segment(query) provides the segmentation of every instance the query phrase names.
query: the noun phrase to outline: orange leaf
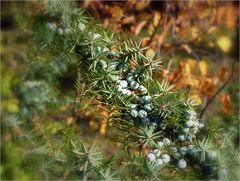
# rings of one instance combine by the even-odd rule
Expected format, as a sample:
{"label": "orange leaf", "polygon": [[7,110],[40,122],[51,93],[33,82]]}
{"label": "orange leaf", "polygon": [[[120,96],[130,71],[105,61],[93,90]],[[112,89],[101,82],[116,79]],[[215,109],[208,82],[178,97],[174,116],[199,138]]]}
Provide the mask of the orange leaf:
{"label": "orange leaf", "polygon": [[220,97],[220,101],[222,105],[222,107],[221,111],[225,113],[225,114],[229,114],[228,115],[232,113],[232,108],[231,99],[229,94],[225,94]]}

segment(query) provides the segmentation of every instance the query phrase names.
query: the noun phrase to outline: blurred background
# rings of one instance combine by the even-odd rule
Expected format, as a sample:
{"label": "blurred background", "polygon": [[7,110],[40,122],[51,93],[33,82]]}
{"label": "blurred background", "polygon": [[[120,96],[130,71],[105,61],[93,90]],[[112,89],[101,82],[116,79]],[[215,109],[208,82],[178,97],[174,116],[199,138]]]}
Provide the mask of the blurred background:
{"label": "blurred background", "polygon": [[[78,6],[85,9],[106,27],[111,27],[115,33],[124,32],[127,36],[142,39],[142,47],[149,46],[147,53],[152,54],[156,51],[156,56],[161,58],[163,62],[163,70],[153,75],[160,81],[165,77],[175,86],[175,90],[183,90],[194,95],[198,103],[199,118],[204,120],[207,126],[212,129],[215,125],[219,125],[224,131],[236,133],[234,140],[235,147],[239,149],[239,13],[239,1],[217,1],[213,0],[201,1],[139,1],[135,0],[123,1],[96,1],[86,0],[77,2]],[[21,117],[18,111],[22,111],[26,103],[22,99],[22,94],[29,94],[20,88],[29,70],[32,66],[28,59],[29,49],[33,36],[32,30],[38,18],[38,13],[45,9],[43,4],[38,1],[1,1],[1,106],[1,163],[1,178],[6,179],[25,179],[54,178],[54,176],[48,173],[49,156],[53,155],[60,159],[62,155],[58,155],[48,147],[52,142],[56,142],[59,128],[69,126],[73,131],[74,135],[89,142],[101,143],[100,147],[109,156],[118,148],[112,141],[111,134],[107,126],[107,112],[99,107],[97,100],[83,100],[76,113],[77,120],[72,113],[72,107],[71,100],[74,100],[73,85],[76,75],[71,67],[65,67],[63,75],[59,76],[54,91],[58,92],[58,101],[62,101],[60,106],[41,107],[41,112],[45,116],[34,114],[29,115],[26,111],[25,117]],[[46,104],[43,100],[44,94],[40,94],[37,103]],[[44,157],[42,162],[36,161],[36,154]],[[37,166],[40,175],[33,174],[32,170]],[[38,68],[39,74],[45,74],[45,69]],[[35,162],[30,158],[35,156]],[[43,142],[45,146],[40,146]]]}

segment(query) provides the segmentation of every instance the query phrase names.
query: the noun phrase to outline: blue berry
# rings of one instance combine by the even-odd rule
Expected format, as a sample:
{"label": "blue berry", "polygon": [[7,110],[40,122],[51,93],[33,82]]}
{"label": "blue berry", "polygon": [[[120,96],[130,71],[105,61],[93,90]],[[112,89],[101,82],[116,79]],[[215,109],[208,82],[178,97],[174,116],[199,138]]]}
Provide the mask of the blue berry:
{"label": "blue berry", "polygon": [[161,155],[161,151],[158,149],[154,149],[153,152],[157,158],[158,157]]}
{"label": "blue berry", "polygon": [[171,147],[170,150],[172,153],[177,153],[177,148],[175,147]]}
{"label": "blue berry", "polygon": [[173,155],[175,159],[180,159],[181,157],[180,153],[176,152],[177,153],[173,153],[175,154]]}
{"label": "blue berry", "polygon": [[178,168],[182,169],[186,168],[187,164],[185,160],[184,159],[180,159],[182,160],[179,160],[177,164]]}
{"label": "blue berry", "polygon": [[181,147],[179,150],[179,151],[181,155],[185,155],[187,151],[187,147]]}
{"label": "blue berry", "polygon": [[78,27],[82,32],[85,28],[85,25],[83,23],[79,23],[78,26]]}
{"label": "blue berry", "polygon": [[152,161],[156,160],[156,156],[152,153],[149,153],[147,156],[150,161]]}
{"label": "blue berry", "polygon": [[152,99],[151,96],[143,96],[140,100],[140,101],[142,104],[146,104],[150,103]]}
{"label": "blue berry", "polygon": [[163,154],[162,153],[161,158],[164,163],[168,163],[170,160],[170,156],[167,154]]}
{"label": "blue berry", "polygon": [[49,30],[54,31],[56,30],[56,25],[53,23],[47,23],[46,25]]}
{"label": "blue berry", "polygon": [[140,110],[138,113],[138,117],[140,118],[144,118],[147,117],[147,112],[143,110]]}
{"label": "blue berry", "polygon": [[121,91],[120,92],[122,91],[122,87],[119,85],[116,86],[117,91]]}
{"label": "blue berry", "polygon": [[165,146],[169,146],[171,143],[171,142],[168,138],[164,138],[163,141],[163,142]]}
{"label": "blue berry", "polygon": [[128,73],[126,77],[126,80],[129,81],[129,82],[134,80],[134,74],[132,73]]}
{"label": "blue berry", "polygon": [[144,110],[148,112],[152,111],[153,108],[151,104],[145,104],[144,106]]}
{"label": "blue berry", "polygon": [[162,166],[163,164],[163,160],[161,159],[157,159],[156,162],[158,166]]}
{"label": "blue berry", "polygon": [[130,109],[137,109],[137,105],[135,104],[131,104],[130,107]]}
{"label": "blue berry", "polygon": [[198,128],[190,128],[190,133],[195,134],[198,132]]}
{"label": "blue berry", "polygon": [[120,84],[122,88],[127,88],[128,83],[126,83],[128,82],[124,80],[120,80],[119,82],[119,86]]}
{"label": "blue berry", "polygon": [[130,91],[127,89],[122,89],[121,93],[122,91],[122,94],[129,96],[132,94],[131,91]]}
{"label": "blue berry", "polygon": [[140,85],[138,89],[142,94],[147,94],[148,92],[146,88],[144,86]]}
{"label": "blue berry", "polygon": [[130,112],[130,115],[135,118],[138,116],[138,111],[134,109],[133,108]]}
{"label": "blue berry", "polygon": [[160,141],[157,143],[158,147],[158,148],[162,148],[164,145],[165,144],[161,141]]}
{"label": "blue berry", "polygon": [[182,135],[178,135],[178,139],[181,141],[185,141],[186,139],[185,135],[181,134]]}
{"label": "blue berry", "polygon": [[64,31],[63,30],[62,28],[57,28],[57,33],[61,35],[62,35]]}
{"label": "blue berry", "polygon": [[152,123],[151,121],[150,126],[156,129],[157,127],[157,123],[153,122]]}
{"label": "blue berry", "polygon": [[216,152],[212,151],[208,151],[207,154],[207,159],[211,161],[215,159],[217,155]]}
{"label": "blue berry", "polygon": [[198,126],[199,129],[201,129],[205,126],[204,125],[203,123],[199,123]]}
{"label": "blue berry", "polygon": [[130,84],[129,84],[132,89],[135,90],[139,87],[139,84],[135,81],[131,81]]}
{"label": "blue berry", "polygon": [[186,134],[189,133],[189,128],[184,128],[183,127],[182,132]]}
{"label": "blue berry", "polygon": [[192,127],[193,125],[193,121],[191,120],[189,120],[185,123],[187,127]]}
{"label": "blue berry", "polygon": [[150,120],[147,116],[145,119],[144,117],[141,121],[143,125],[149,125],[150,121]]}

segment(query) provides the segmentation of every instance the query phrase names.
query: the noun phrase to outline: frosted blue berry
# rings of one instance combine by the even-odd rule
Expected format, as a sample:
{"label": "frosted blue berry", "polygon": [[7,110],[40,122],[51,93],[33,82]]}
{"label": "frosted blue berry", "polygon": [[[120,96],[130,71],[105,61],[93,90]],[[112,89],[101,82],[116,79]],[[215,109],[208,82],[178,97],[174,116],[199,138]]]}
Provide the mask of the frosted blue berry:
{"label": "frosted blue berry", "polygon": [[149,125],[150,121],[150,120],[147,116],[145,119],[144,117],[141,121],[143,125]]}
{"label": "frosted blue berry", "polygon": [[180,153],[176,152],[177,153],[173,153],[175,154],[173,155],[175,159],[180,159],[181,157]]}
{"label": "frosted blue berry", "polygon": [[199,123],[198,126],[199,129],[201,129],[205,126],[204,125],[203,123]]}
{"label": "frosted blue berry", "polygon": [[195,134],[198,132],[198,128],[190,128],[190,133]]}
{"label": "frosted blue berry", "polygon": [[134,74],[132,73],[128,73],[126,77],[126,80],[129,81],[129,82],[134,80]]}
{"label": "frosted blue berry", "polygon": [[178,168],[182,169],[186,168],[187,164],[185,160],[184,159],[180,159],[182,160],[179,160],[177,164]]}
{"label": "frosted blue berry", "polygon": [[198,121],[193,121],[193,127],[198,128],[198,123],[199,125]]}
{"label": "frosted blue berry", "polygon": [[144,86],[140,85],[138,89],[142,94],[147,94],[148,92],[146,88]]}
{"label": "frosted blue berry", "polygon": [[126,83],[128,82],[124,80],[120,80],[119,82],[119,86],[120,84],[122,88],[127,88],[128,83]]}
{"label": "frosted blue berry", "polygon": [[158,148],[162,148],[164,145],[165,144],[161,141],[160,141],[157,143],[158,147]]}
{"label": "frosted blue berry", "polygon": [[158,149],[154,149],[153,152],[157,158],[158,157],[161,155],[161,151]]}
{"label": "frosted blue berry", "polygon": [[122,91],[122,87],[119,85],[117,85],[116,88],[117,91],[121,92]]}
{"label": "frosted blue berry", "polygon": [[187,147],[181,147],[179,150],[179,151],[181,155],[185,155],[187,151]]}
{"label": "frosted blue berry", "polygon": [[129,85],[130,85],[130,87],[134,90],[138,89],[139,85],[136,81],[131,81]]}
{"label": "frosted blue berry", "polygon": [[148,112],[152,111],[153,108],[151,104],[145,104],[144,106],[144,110]]}
{"label": "frosted blue berry", "polygon": [[185,135],[181,134],[179,135],[178,136],[178,140],[183,141],[187,140],[186,139]]}
{"label": "frosted blue berry", "polygon": [[167,154],[163,154],[162,153],[161,158],[164,163],[168,163],[170,160],[170,156]]}
{"label": "frosted blue berry", "polygon": [[121,71],[126,72],[128,69],[128,65],[125,63],[120,63],[118,66],[118,67]]}
{"label": "frosted blue berry", "polygon": [[135,104],[131,104],[130,107],[130,109],[137,109],[137,105]]}
{"label": "frosted blue berry", "polygon": [[130,112],[130,115],[135,118],[138,116],[138,111],[134,109],[133,108]]}
{"label": "frosted blue berry", "polygon": [[82,32],[85,28],[85,25],[83,23],[79,23],[78,26],[78,27]]}
{"label": "frosted blue berry", "polygon": [[150,152],[147,156],[150,161],[152,161],[156,160],[156,158],[155,154],[151,153]]}
{"label": "frosted blue berry", "polygon": [[157,123],[153,122],[151,122],[150,125],[152,127],[155,129],[157,128]]}
{"label": "frosted blue berry", "polygon": [[53,23],[47,23],[46,25],[49,30],[54,31],[56,30],[56,25]]}
{"label": "frosted blue berry", "polygon": [[142,104],[146,104],[150,103],[152,99],[151,96],[143,96],[140,100],[140,101]]}
{"label": "frosted blue berry", "polygon": [[62,35],[64,31],[63,30],[62,28],[57,28],[57,33],[61,35]]}
{"label": "frosted blue berry", "polygon": [[156,162],[158,166],[162,166],[163,164],[163,160],[161,159],[157,159]]}
{"label": "frosted blue berry", "polygon": [[170,149],[171,153],[177,153],[177,148],[175,147],[171,147]]}
{"label": "frosted blue berry", "polygon": [[217,155],[216,152],[212,151],[208,151],[207,154],[207,159],[211,161],[215,159]]}
{"label": "frosted blue berry", "polygon": [[165,124],[161,122],[160,124],[159,122],[159,128],[163,130],[167,127],[166,126]]}
{"label": "frosted blue berry", "polygon": [[130,96],[132,94],[131,91],[130,91],[127,89],[122,89],[121,93],[122,91],[122,95],[123,94],[127,96]]}
{"label": "frosted blue berry", "polygon": [[164,138],[163,141],[163,142],[165,146],[169,146],[171,143],[171,142],[168,138]]}
{"label": "frosted blue berry", "polygon": [[190,144],[189,146],[188,144],[188,149],[194,149],[195,147],[195,145]]}
{"label": "frosted blue berry", "polygon": [[184,124],[188,127],[192,127],[193,125],[193,121],[191,120],[189,120]]}
{"label": "frosted blue berry", "polygon": [[138,113],[138,117],[140,118],[144,118],[147,117],[147,112],[143,110],[140,110]]}
{"label": "frosted blue berry", "polygon": [[184,128],[183,127],[182,132],[186,134],[189,133],[189,128]]}

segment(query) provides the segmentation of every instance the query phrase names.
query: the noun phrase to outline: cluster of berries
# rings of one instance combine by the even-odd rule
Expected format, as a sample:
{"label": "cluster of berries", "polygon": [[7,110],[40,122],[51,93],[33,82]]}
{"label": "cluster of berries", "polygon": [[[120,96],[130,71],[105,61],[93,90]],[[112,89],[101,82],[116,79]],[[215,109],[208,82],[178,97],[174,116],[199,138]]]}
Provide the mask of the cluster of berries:
{"label": "cluster of berries", "polygon": [[[60,35],[64,34],[65,33],[67,34],[71,32],[71,29],[66,26],[66,25],[62,23],[58,24],[53,22],[48,22],[46,25],[49,30],[55,32],[56,32]],[[82,31],[85,29],[85,25],[83,23],[79,23],[78,25],[78,29]],[[92,35],[92,34],[89,36],[93,36],[95,39],[97,35]]]}
{"label": "cluster of berries", "polygon": [[70,29],[65,26],[62,24],[57,25],[56,23],[48,22],[46,25],[49,30],[55,32],[56,32],[60,35],[64,34],[65,32],[66,34],[70,32]]}
{"label": "cluster of berries", "polygon": [[167,152],[167,148],[170,146],[171,142],[168,138],[164,138],[163,140],[158,142],[157,146],[158,147],[152,150],[151,149],[147,156],[150,161],[154,162],[159,166],[163,166],[169,163],[171,160],[170,156]]}
{"label": "cluster of berries", "polygon": [[184,124],[183,127],[180,128],[178,132],[179,132],[178,136],[178,140],[181,141],[192,141],[192,139],[196,137],[196,134],[199,130],[200,129],[204,127],[204,125],[203,123],[199,123],[196,112],[193,110],[188,110],[187,113],[187,120]]}

